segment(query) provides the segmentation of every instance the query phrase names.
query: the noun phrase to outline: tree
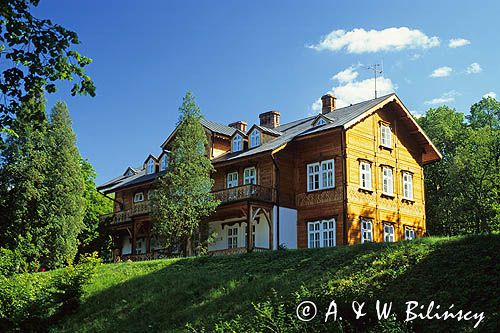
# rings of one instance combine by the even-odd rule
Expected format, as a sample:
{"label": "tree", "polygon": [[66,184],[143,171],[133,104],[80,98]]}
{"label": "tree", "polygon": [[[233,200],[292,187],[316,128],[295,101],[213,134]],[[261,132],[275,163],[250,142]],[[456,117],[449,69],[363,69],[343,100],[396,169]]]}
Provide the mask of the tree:
{"label": "tree", "polygon": [[41,124],[45,121],[45,114],[38,109],[25,109],[22,105],[46,92],[51,93],[56,91],[56,81],[74,81],[71,93],[95,96],[95,87],[92,81],[83,70],[92,60],[81,55],[71,47],[80,43],[77,34],[47,19],[38,19],[31,14],[30,10],[38,5],[39,0],[2,0],[0,4],[0,61],[4,69],[0,78],[0,150],[5,140],[1,134],[9,133],[16,129],[12,126],[15,118],[23,112],[34,122]]}
{"label": "tree", "polygon": [[213,181],[210,176],[214,169],[206,153],[207,137],[204,129],[200,123],[201,114],[192,94],[188,91],[179,110],[180,115],[175,135],[171,144],[171,160],[167,171],[159,180],[152,199],[153,230],[160,238],[165,240],[167,246],[171,246],[180,241],[185,247],[185,255],[191,255],[193,251],[193,238],[199,236],[202,219],[214,212],[219,203],[214,198],[211,192]]}
{"label": "tree", "polygon": [[81,164],[82,175],[84,183],[84,187],[85,211],[83,220],[84,226],[82,232],[79,236],[79,254],[98,252],[103,255],[109,252],[108,249],[109,237],[101,230],[103,226],[100,223],[100,216],[109,213],[113,212],[113,202],[109,199],[98,193],[95,182],[96,174],[95,170],[88,160],[82,159]]}
{"label": "tree", "polygon": [[499,123],[500,103],[491,98],[485,98],[471,106],[471,113],[465,118],[463,113],[445,106],[428,110],[425,116],[418,120],[421,125],[443,155],[443,160],[425,167],[426,206],[428,230],[432,234],[452,235],[457,234],[500,231],[500,128]]}
{"label": "tree", "polygon": [[[35,264],[45,249],[45,241],[46,227],[44,219],[44,201],[48,192],[46,181],[48,166],[48,159],[45,152],[46,137],[49,125],[47,117],[40,121],[34,121],[26,116],[33,111],[45,115],[45,101],[41,98],[33,99],[23,104],[23,108],[31,111],[21,112],[11,125],[17,135],[12,134],[8,136],[6,149],[1,151],[0,170],[0,246],[15,249],[21,249],[22,255],[29,264]],[[30,251],[23,251],[29,247]]]}
{"label": "tree", "polygon": [[69,259],[73,259],[77,253],[78,243],[78,236],[84,227],[83,220],[85,208],[84,189],[84,182],[80,165],[81,157],[76,146],[76,137],[72,129],[68,108],[64,102],[57,102],[52,110],[47,138],[47,153],[49,157],[48,170],[46,185],[49,190],[47,194],[44,215],[47,225],[46,243],[47,251],[45,262],[49,268],[58,267],[65,264]]}

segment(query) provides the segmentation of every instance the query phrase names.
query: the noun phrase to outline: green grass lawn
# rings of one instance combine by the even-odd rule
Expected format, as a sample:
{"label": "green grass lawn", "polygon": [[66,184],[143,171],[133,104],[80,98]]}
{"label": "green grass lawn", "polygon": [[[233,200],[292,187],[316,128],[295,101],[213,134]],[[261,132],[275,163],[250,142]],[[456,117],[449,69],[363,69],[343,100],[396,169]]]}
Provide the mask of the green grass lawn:
{"label": "green grass lawn", "polygon": [[[484,311],[486,317],[478,331],[493,331],[499,323],[500,291],[500,235],[455,238],[426,238],[413,241],[388,244],[370,244],[323,249],[286,251],[225,256],[188,258],[102,265],[93,281],[87,287],[83,302],[78,312],[68,317],[51,330],[58,332],[140,332],[149,331],[184,332],[188,323],[211,332],[217,323],[241,316],[240,320],[251,322],[256,314],[252,304],[266,301],[273,291],[288,304],[295,304],[293,293],[304,287],[316,294],[324,294],[327,299],[352,300],[357,299],[369,301],[379,299],[401,304],[410,300],[427,303],[433,300],[447,308],[452,302],[457,309]],[[470,331],[474,323],[436,320],[429,321],[414,322],[411,329],[418,331]],[[294,313],[294,307],[289,307],[287,311]]]}

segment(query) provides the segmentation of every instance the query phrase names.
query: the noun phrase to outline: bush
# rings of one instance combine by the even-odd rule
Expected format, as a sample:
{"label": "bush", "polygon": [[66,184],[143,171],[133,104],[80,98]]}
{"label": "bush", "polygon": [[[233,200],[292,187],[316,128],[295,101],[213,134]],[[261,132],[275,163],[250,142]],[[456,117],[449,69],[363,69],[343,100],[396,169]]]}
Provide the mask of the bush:
{"label": "bush", "polygon": [[65,268],[57,271],[46,273],[24,273],[7,276],[0,276],[0,332],[19,330],[24,331],[44,331],[48,329],[48,325],[58,320],[65,314],[74,310],[78,307],[83,290],[84,285],[88,283],[100,262],[96,254],[84,256],[76,266],[70,264]]}

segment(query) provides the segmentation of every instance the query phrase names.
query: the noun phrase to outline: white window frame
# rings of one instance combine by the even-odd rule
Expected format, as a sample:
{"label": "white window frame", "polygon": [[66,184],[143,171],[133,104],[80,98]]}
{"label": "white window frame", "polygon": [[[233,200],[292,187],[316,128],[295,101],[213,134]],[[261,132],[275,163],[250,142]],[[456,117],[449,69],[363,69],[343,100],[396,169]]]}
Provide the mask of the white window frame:
{"label": "white window frame", "polygon": [[155,162],[152,158],[148,160],[147,167],[147,174],[153,174],[155,171]]}
{"label": "white window frame", "polygon": [[403,198],[404,199],[409,200],[413,200],[413,174],[409,172],[402,172]]}
{"label": "white window frame", "polygon": [[234,152],[238,152],[243,150],[243,139],[241,135],[237,134],[236,134],[233,139],[232,146],[232,151]]}
{"label": "white window frame", "polygon": [[333,158],[329,160],[307,164],[307,191],[310,192],[319,190],[335,188],[335,163]]}
{"label": "white window frame", "polygon": [[257,184],[257,175],[256,168],[254,167],[249,167],[244,169],[244,176],[243,183],[244,185],[251,184]]}
{"label": "white window frame", "polygon": [[238,172],[236,171],[232,172],[229,172],[226,176],[226,186],[229,190],[229,188],[233,188],[238,186]]}
{"label": "white window frame", "polygon": [[394,242],[395,240],[395,228],[393,224],[386,223],[385,222],[383,226],[384,238],[384,242]]}
{"label": "white window frame", "polygon": [[369,219],[364,219],[362,218],[360,222],[361,230],[361,243],[372,242],[373,242],[373,221]]}
{"label": "white window frame", "polygon": [[134,195],[133,202],[136,203],[143,202],[144,200],[144,193],[142,192],[136,192]]}
{"label": "white window frame", "polygon": [[335,218],[331,218],[333,219],[308,222],[307,224],[308,240],[308,248],[332,247],[336,246],[336,222]]}
{"label": "white window frame", "polygon": [[415,228],[405,227],[405,240],[411,240],[415,239]]}
{"label": "white window frame", "polygon": [[380,142],[381,146],[388,148],[392,148],[392,133],[390,125],[382,123],[380,123]]}
{"label": "white window frame", "polygon": [[393,180],[393,169],[389,167],[383,166],[382,169],[382,193],[385,195],[392,196],[394,195]]}
{"label": "white window frame", "polygon": [[261,133],[260,132],[258,129],[255,129],[251,132],[250,137],[250,148],[252,148],[256,147],[260,145],[260,137]]}
{"label": "white window frame", "polygon": [[359,167],[360,181],[360,187],[361,189],[370,190],[372,189],[371,174],[371,163],[370,163],[366,161],[360,161]]}
{"label": "white window frame", "polygon": [[238,229],[239,229],[238,225],[234,226],[228,226],[227,229],[227,247],[228,249],[237,248],[238,246]]}
{"label": "white window frame", "polygon": [[168,158],[166,154],[164,154],[161,159],[160,166],[160,171],[163,171],[167,169],[168,165]]}

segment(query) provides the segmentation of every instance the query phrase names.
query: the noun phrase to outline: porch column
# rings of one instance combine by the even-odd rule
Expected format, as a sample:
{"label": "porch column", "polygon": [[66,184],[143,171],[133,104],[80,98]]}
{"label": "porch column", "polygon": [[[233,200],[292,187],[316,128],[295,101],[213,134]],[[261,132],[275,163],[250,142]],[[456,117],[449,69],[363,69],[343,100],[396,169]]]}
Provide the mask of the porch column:
{"label": "porch column", "polygon": [[150,237],[151,223],[152,222],[148,222],[148,225],[146,229],[145,227],[146,244],[146,252],[148,255],[151,251],[150,245],[151,241]]}
{"label": "porch column", "polygon": [[251,252],[253,249],[252,229],[253,220],[252,217],[252,207],[250,203],[248,201],[247,204],[247,227],[246,225],[247,231],[247,252]]}
{"label": "porch column", "polygon": [[132,255],[135,254],[136,250],[136,236],[137,232],[136,227],[136,223],[137,222],[133,221],[132,230],[132,242],[131,253]]}

